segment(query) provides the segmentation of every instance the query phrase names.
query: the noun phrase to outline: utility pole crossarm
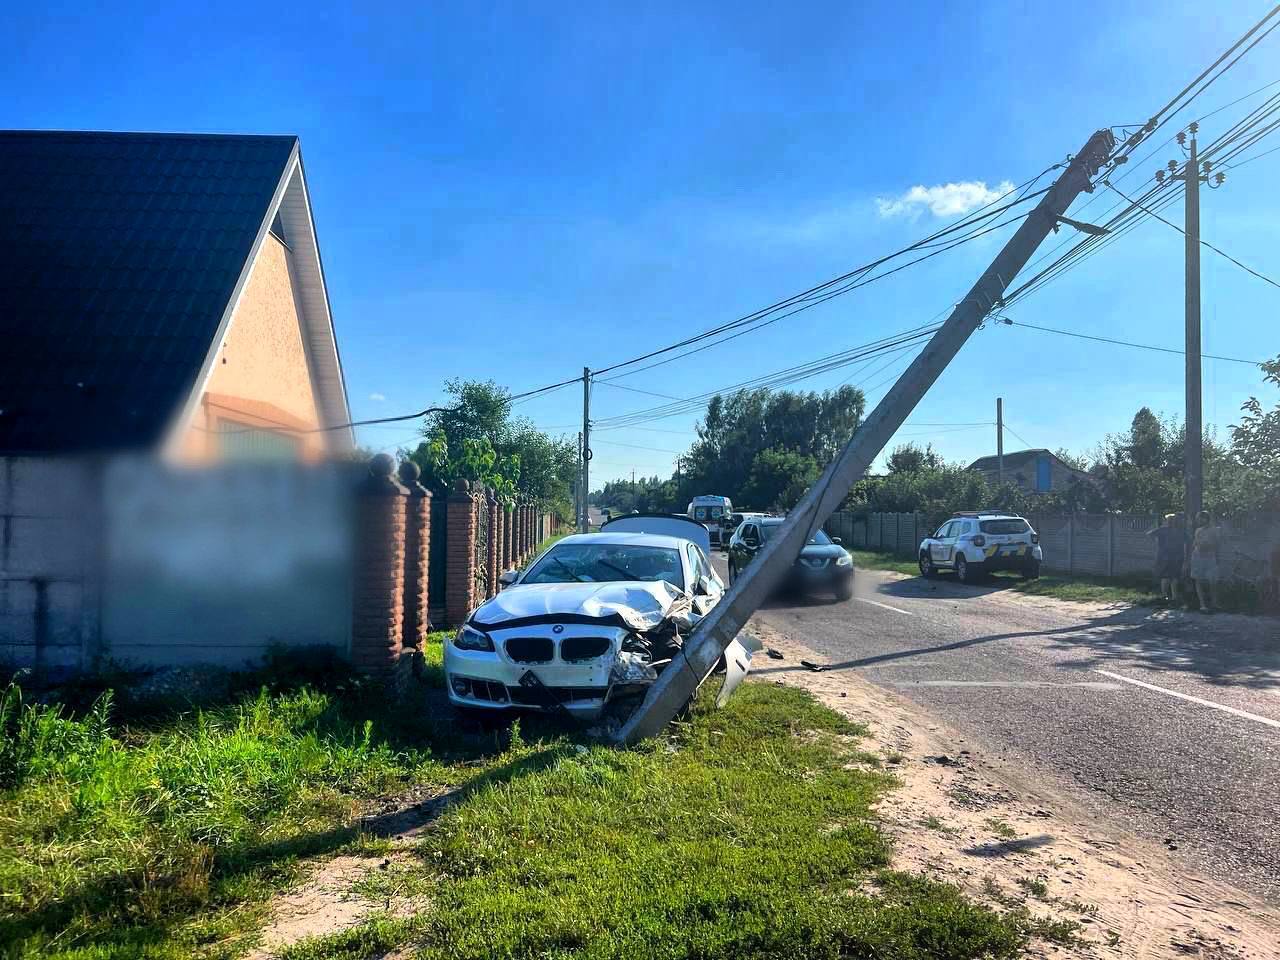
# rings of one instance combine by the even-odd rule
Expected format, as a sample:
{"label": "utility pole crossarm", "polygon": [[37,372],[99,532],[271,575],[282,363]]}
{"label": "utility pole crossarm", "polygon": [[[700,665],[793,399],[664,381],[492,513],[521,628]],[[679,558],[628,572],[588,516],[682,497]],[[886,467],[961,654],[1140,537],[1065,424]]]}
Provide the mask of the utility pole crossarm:
{"label": "utility pole crossarm", "polygon": [[1010,283],[1081,191],[1092,192],[1091,178],[1102,167],[1116,142],[1108,129],[1093,134],[1076,157],[1030,213],[969,292],[810,489],[723,598],[686,639],[682,651],[661,674],[640,705],[615,736],[616,741],[627,745],[657,734],[686,705],[742,627],[791,567],[803,546],[832,513],[988,313],[998,305]]}

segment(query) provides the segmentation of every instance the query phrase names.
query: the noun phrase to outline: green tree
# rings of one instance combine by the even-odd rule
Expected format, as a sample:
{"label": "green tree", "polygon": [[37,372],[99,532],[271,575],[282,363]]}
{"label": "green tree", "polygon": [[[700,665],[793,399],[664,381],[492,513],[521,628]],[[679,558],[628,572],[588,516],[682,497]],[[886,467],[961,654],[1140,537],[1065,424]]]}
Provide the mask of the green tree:
{"label": "green tree", "polygon": [[925,469],[940,469],[943,465],[943,460],[930,443],[923,448],[914,443],[908,443],[895,448],[886,460],[886,470],[890,475],[902,472],[918,472]]}
{"label": "green tree", "polygon": [[[1252,397],[1243,404],[1241,422],[1231,427],[1231,455],[1241,469],[1226,482],[1235,499],[1245,508],[1275,510],[1280,509],[1280,400],[1270,409],[1266,409],[1257,397]],[[1280,356],[1262,365],[1264,381],[1280,388]]]}
{"label": "green tree", "polygon": [[491,381],[481,382],[455,379],[446,382],[446,392],[454,398],[448,409],[429,415],[423,423],[423,440],[408,455],[422,470],[424,484],[438,493],[447,492],[458,479],[476,481],[494,489],[502,500],[510,501],[521,494],[551,508],[563,518],[572,517],[571,491],[577,475],[577,453],[575,445],[567,439],[550,437],[524,419],[510,416],[508,391]]}
{"label": "green tree", "polygon": [[820,474],[822,468],[813,456],[781,448],[772,448],[759,452],[754,458],[750,474],[741,494],[743,501],[759,508],[766,508],[781,512],[788,510],[795,505]]}

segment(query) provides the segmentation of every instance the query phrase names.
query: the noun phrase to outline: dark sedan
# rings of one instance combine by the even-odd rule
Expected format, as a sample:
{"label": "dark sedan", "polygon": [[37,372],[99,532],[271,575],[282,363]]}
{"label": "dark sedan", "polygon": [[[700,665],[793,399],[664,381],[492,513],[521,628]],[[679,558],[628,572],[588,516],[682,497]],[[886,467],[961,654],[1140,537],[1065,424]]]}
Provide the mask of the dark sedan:
{"label": "dark sedan", "polygon": [[[844,601],[852,596],[854,570],[850,554],[820,530],[805,545],[795,563],[783,587],[802,593],[829,592]],[[748,519],[740,525],[729,541],[728,554],[728,568],[731,584],[783,522],[782,518]]]}

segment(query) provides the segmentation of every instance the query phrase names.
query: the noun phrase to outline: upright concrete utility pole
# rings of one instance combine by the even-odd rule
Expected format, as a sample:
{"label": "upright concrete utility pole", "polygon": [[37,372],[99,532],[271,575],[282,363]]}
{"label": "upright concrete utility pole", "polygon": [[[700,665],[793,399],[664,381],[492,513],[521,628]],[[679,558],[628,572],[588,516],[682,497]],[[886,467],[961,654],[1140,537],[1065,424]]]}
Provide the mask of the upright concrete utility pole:
{"label": "upright concrete utility pole", "polygon": [[1004,471],[1003,448],[1003,423],[1002,398],[997,397],[996,402],[996,421],[998,472],[998,480],[1000,484],[1004,483],[1005,476]]}
{"label": "upright concrete utility pole", "polygon": [[580,517],[580,533],[590,533],[589,492],[589,463],[592,456],[590,446],[590,388],[591,380],[589,368],[584,367],[583,376],[583,418],[582,441],[582,475],[581,479],[582,495],[582,511]]}
{"label": "upright concrete utility pole", "polygon": [[643,702],[614,737],[617,742],[629,744],[657,734],[684,707],[748,619],[789,570],[805,543],[825,522],[988,313],[997,306],[1010,283],[1081,191],[1092,191],[1091,178],[1105,162],[1116,141],[1110,130],[1100,130],[1093,135],[1015,232],[980,279],[825,470],[721,600],[685,640],[681,653],[670,663],[649,690]]}
{"label": "upright concrete utility pole", "polygon": [[1186,531],[1192,533],[1195,518],[1202,505],[1203,459],[1202,436],[1202,363],[1201,356],[1200,239],[1199,194],[1200,177],[1196,135],[1199,124],[1191,123],[1188,156],[1183,175],[1186,184],[1185,207],[1185,440],[1184,456]]}

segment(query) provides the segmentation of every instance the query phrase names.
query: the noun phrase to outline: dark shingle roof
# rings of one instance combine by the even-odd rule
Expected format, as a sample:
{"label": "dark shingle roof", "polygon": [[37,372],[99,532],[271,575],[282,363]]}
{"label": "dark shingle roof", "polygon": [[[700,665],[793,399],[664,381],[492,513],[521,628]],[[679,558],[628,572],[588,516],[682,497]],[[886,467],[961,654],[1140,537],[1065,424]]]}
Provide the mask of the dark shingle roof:
{"label": "dark shingle roof", "polygon": [[[1047,455],[1056,459],[1056,455],[1046,448],[1039,448],[1004,453],[1004,466],[1006,471],[1019,469],[1042,455]],[[996,471],[999,466],[999,456],[993,455],[980,458],[971,463],[967,469],[982,471]]]}
{"label": "dark shingle roof", "polygon": [[42,132],[0,132],[0,452],[16,453],[145,446],[153,443],[192,388],[295,144],[296,137]]}

